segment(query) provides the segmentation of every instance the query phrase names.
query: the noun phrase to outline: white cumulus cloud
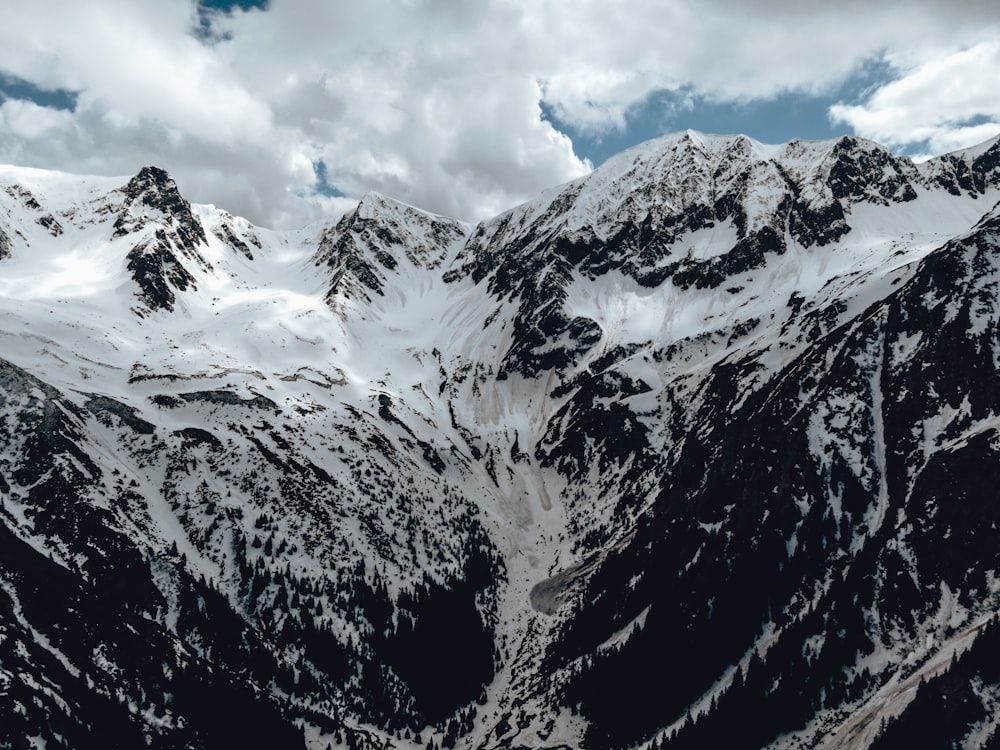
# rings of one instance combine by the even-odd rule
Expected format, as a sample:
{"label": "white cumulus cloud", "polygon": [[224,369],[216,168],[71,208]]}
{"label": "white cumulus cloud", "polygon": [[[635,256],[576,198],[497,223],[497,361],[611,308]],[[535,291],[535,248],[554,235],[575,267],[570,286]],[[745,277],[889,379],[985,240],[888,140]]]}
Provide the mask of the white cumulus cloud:
{"label": "white cumulus cloud", "polygon": [[863,105],[838,105],[831,108],[831,116],[850,125],[858,134],[894,146],[926,146],[930,153],[940,153],[972,146],[1000,133],[1000,41],[994,39],[917,64],[903,72],[901,77],[878,88]]}
{"label": "white cumulus cloud", "polygon": [[[859,132],[896,145],[919,141],[934,149],[950,148],[988,131],[998,111],[989,83],[996,80],[1000,12],[993,1],[823,2],[816,0],[574,0],[368,0],[361,4],[322,0],[273,0],[262,10],[205,11],[193,0],[40,0],[8,4],[0,29],[0,74],[48,91],[65,90],[76,96],[72,109],[59,109],[14,96],[0,104],[0,161],[72,171],[127,175],[152,162],[169,170],[192,201],[213,202],[265,225],[286,226],[332,217],[370,189],[463,220],[483,218],[592,168],[544,115],[546,108],[581,133],[628,128],[630,112],[653,93],[668,91],[718,102],[747,102],[785,94],[831,90],[867,60],[886,59],[899,75],[860,105],[842,105],[831,114]],[[327,182],[344,196],[330,196],[316,175],[321,161]]]}

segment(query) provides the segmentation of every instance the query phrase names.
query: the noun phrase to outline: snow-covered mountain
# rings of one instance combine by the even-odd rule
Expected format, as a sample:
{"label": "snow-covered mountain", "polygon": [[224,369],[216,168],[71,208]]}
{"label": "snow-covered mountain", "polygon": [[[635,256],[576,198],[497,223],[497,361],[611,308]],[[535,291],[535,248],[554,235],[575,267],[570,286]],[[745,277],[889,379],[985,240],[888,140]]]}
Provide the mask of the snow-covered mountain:
{"label": "snow-covered mountain", "polygon": [[472,226],[370,193],[338,223],[281,234],[184,198],[169,175],[154,166],[115,180],[0,166],[0,747],[602,748],[1000,746],[1000,509],[995,488],[1000,477],[1000,139],[917,165],[859,138],[779,145],[689,132],[649,141],[497,218]]}

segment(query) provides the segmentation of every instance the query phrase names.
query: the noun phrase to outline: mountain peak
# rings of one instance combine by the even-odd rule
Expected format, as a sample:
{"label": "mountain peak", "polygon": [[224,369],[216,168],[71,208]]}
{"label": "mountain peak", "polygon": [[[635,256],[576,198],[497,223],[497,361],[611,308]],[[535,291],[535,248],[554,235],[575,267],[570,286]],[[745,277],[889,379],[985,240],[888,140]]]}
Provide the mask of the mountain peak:
{"label": "mountain peak", "polygon": [[163,169],[153,166],[144,166],[121,190],[126,197],[114,226],[114,236],[118,237],[137,232],[152,222],[167,225],[179,247],[190,252],[196,252],[196,246],[207,244],[207,239],[200,221],[193,213],[190,204],[181,194],[173,178]]}
{"label": "mountain peak", "polygon": [[433,269],[440,266],[456,246],[466,238],[469,227],[460,221],[433,214],[370,190],[362,198],[355,209],[347,214],[334,226],[324,231],[313,260],[316,265],[327,266],[330,280],[326,299],[335,308],[341,308],[343,299],[359,299],[371,304],[375,297],[384,296],[390,275],[398,275],[400,262],[415,268]]}
{"label": "mountain peak", "polygon": [[156,166],[148,165],[141,168],[139,172],[129,181],[123,191],[130,196],[135,198],[148,191],[153,190],[157,192],[177,192],[176,184],[172,177],[164,170]]}
{"label": "mountain peak", "polygon": [[199,247],[209,245],[201,220],[193,212],[190,204],[181,194],[173,178],[162,168],[146,165],[120,190],[126,196],[114,224],[113,238],[138,235],[138,241],[129,252],[127,267],[139,289],[138,296],[142,304],[136,311],[142,316],[144,309],[173,311],[176,300],[175,292],[195,288],[195,279],[184,260],[188,260],[192,266],[210,272],[212,268],[199,251]]}
{"label": "mountain peak", "polygon": [[357,218],[364,220],[374,219],[380,216],[397,216],[408,211],[417,212],[423,214],[425,211],[373,190],[370,190],[363,195],[354,211]]}
{"label": "mountain peak", "polygon": [[357,217],[361,219],[372,219],[380,215],[389,215],[397,217],[409,215],[410,219],[425,220],[449,224],[463,225],[464,223],[457,219],[429,211],[376,191],[370,190],[362,196],[355,210]]}

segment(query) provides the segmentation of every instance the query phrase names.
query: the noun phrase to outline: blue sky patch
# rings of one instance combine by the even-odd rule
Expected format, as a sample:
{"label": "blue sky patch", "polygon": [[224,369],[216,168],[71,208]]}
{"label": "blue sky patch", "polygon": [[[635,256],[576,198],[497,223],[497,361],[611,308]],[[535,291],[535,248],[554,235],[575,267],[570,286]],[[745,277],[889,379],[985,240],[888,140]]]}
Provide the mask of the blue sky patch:
{"label": "blue sky patch", "polygon": [[63,89],[46,90],[20,78],[0,74],[0,101],[10,99],[18,99],[31,101],[41,106],[71,111],[75,109],[78,96],[76,92]]}
{"label": "blue sky patch", "polygon": [[244,10],[249,10],[255,8],[266,9],[270,0],[200,0],[199,4],[202,8],[218,10],[228,12],[236,8]]}
{"label": "blue sky patch", "polygon": [[323,160],[319,160],[313,163],[313,169],[317,179],[316,192],[327,197],[344,197],[346,195],[329,182],[327,166]]}
{"label": "blue sky patch", "polygon": [[266,10],[271,0],[199,0],[197,8],[198,14],[198,26],[193,30],[196,37],[202,41],[209,44],[220,41],[228,41],[232,37],[228,34],[215,34],[211,27],[211,15],[218,13],[229,13],[235,9],[248,10],[257,8]]}
{"label": "blue sky patch", "polygon": [[551,108],[542,103],[543,117],[571,139],[578,155],[589,159],[596,167],[610,157],[638,143],[669,133],[689,129],[715,134],[744,134],[764,143],[779,144],[794,139],[816,140],[834,138],[852,132],[845,123],[832,123],[828,115],[829,107],[838,103],[857,104],[868,98],[873,90],[894,78],[890,65],[878,60],[870,60],[839,86],[821,94],[786,92],[772,98],[738,102],[717,102],[689,91],[657,91],[628,111],[626,129],[600,133],[578,129],[556,117]]}

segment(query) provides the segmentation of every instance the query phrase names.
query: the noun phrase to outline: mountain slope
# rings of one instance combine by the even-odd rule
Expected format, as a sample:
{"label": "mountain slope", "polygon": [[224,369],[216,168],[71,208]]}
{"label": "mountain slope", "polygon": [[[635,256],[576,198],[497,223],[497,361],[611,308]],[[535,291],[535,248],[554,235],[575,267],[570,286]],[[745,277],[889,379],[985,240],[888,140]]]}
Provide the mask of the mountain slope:
{"label": "mountain slope", "polygon": [[988,665],[999,599],[995,496],[998,245],[1000,241],[1000,140],[917,165],[857,138],[767,146],[748,139],[686,132],[625,151],[591,174],[473,228],[370,193],[336,225],[280,234],[184,199],[170,175],[150,166],[131,178],[85,178],[13,168],[0,169],[0,533],[6,538],[0,575],[0,715],[15,744],[35,736],[51,747],[103,746],[115,735],[135,746],[229,747],[236,735],[281,747],[869,747],[922,731],[916,708],[944,690],[976,702],[941,719],[946,741],[972,747],[996,735],[999,683]]}

